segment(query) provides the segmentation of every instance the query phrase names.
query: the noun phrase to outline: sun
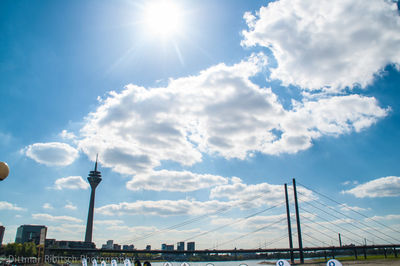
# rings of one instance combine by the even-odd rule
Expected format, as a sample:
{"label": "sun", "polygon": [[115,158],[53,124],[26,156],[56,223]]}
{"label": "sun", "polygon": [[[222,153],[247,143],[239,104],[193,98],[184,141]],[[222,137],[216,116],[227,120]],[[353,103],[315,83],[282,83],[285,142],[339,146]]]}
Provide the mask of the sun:
{"label": "sun", "polygon": [[182,11],[178,5],[174,2],[170,0],[157,0],[149,3],[145,6],[144,13],[144,22],[146,26],[146,30],[150,31],[152,33],[162,37],[168,37],[176,34],[180,32],[182,28]]}

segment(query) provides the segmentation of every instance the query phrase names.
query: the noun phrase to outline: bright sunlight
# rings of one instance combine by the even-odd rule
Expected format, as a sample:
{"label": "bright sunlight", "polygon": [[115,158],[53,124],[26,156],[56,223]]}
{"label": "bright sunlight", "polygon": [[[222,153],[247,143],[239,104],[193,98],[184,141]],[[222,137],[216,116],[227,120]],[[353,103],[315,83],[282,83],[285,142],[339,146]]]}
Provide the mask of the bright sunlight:
{"label": "bright sunlight", "polygon": [[144,17],[145,23],[149,31],[163,37],[168,37],[175,34],[179,33],[181,29],[181,25],[182,11],[177,4],[172,1],[168,0],[157,0],[151,2],[147,4],[145,8]]}

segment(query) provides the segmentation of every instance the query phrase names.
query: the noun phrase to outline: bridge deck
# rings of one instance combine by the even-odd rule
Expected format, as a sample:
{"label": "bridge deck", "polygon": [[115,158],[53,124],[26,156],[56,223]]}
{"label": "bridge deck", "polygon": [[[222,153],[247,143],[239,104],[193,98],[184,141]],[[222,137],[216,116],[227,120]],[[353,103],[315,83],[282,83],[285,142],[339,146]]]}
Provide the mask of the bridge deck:
{"label": "bridge deck", "polygon": [[[192,250],[193,251],[186,250],[182,251],[174,250],[135,250],[131,251],[123,250],[117,250],[95,249],[72,249],[46,248],[46,251],[51,252],[68,252],[103,253],[146,253],[157,254],[161,253],[166,254],[205,254],[212,253],[210,254],[231,253],[259,253],[282,252],[289,252],[292,250],[288,248],[258,249],[218,249]],[[395,249],[400,248],[400,244],[392,244],[388,245],[374,245],[352,246],[348,246],[312,247],[306,247],[301,250],[305,251],[325,251],[340,250],[369,249]],[[301,249],[297,248],[293,248],[292,251],[298,252]]]}

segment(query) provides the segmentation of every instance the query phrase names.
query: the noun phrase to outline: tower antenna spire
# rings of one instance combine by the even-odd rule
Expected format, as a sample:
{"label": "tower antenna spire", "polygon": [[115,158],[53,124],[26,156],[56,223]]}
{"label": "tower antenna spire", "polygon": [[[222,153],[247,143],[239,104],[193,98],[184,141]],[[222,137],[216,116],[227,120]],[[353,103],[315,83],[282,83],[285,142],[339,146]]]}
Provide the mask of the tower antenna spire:
{"label": "tower antenna spire", "polygon": [[98,152],[96,155],[96,158],[95,167],[94,171],[97,172],[98,156]]}

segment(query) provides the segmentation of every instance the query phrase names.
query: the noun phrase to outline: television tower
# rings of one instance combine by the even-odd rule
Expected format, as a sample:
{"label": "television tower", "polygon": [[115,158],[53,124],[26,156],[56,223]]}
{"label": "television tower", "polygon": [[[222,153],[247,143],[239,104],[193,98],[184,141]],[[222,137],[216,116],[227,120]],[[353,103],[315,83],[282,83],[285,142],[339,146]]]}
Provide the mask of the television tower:
{"label": "television tower", "polygon": [[87,224],[86,228],[85,241],[91,243],[92,241],[93,222],[94,210],[95,192],[96,188],[98,185],[102,180],[101,176],[101,172],[97,171],[97,164],[98,156],[96,156],[95,168],[94,171],[90,171],[88,178],[87,178],[91,187],[91,192],[89,209],[88,214]]}

